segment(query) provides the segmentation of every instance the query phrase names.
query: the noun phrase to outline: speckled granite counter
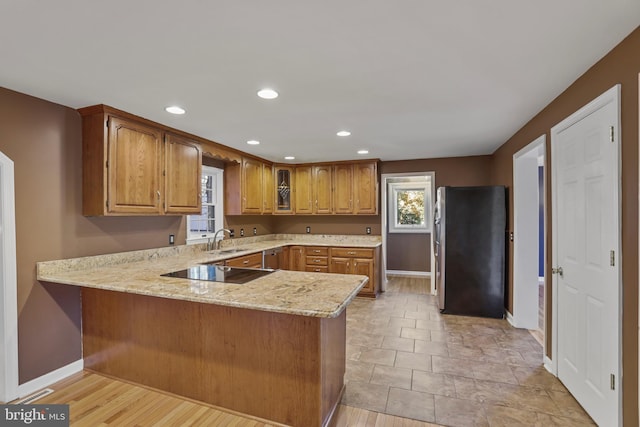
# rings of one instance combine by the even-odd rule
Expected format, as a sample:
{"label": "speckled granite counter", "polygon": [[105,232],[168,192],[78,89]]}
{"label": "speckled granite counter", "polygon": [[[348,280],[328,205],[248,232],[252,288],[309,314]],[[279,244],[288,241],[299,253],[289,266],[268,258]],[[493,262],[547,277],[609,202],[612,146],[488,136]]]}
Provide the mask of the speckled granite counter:
{"label": "speckled granite counter", "polygon": [[163,248],[37,263],[37,280],[85,287],[189,301],[305,316],[330,318],[338,316],[367,282],[367,276],[299,272],[279,270],[267,276],[242,284],[231,284],[166,277],[161,277],[162,274],[187,268],[202,263],[218,261],[287,245],[375,247],[380,245],[379,236],[345,236],[272,235],[249,238],[225,240],[221,249],[237,248],[241,250],[232,254],[222,254],[218,251],[206,252],[204,244]]}
{"label": "speckled granite counter", "polygon": [[346,359],[346,307],[368,280],[367,276],[301,272],[280,270],[241,285],[165,277],[160,275],[204,263],[222,260],[287,245],[378,247],[379,240],[346,236],[297,236],[275,235],[223,241],[223,249],[242,249],[234,253],[206,252],[204,244],[164,248],[37,263],[38,280],[82,286],[82,348],[85,368],[111,376],[226,408],[277,424],[298,427],[319,427],[329,425],[343,394]]}

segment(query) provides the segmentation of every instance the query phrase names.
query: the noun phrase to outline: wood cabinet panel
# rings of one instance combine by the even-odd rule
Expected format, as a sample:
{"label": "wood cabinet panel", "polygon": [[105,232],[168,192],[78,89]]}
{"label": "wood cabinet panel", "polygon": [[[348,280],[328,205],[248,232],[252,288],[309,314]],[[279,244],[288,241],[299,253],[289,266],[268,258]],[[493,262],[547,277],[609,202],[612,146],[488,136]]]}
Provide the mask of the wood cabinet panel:
{"label": "wood cabinet panel", "polygon": [[263,205],[263,165],[260,161],[248,158],[243,158],[242,165],[242,212],[248,214],[258,214],[262,213]]}
{"label": "wood cabinet panel", "polygon": [[354,167],[354,189],[355,205],[354,214],[377,214],[378,210],[377,164],[374,162],[369,163],[357,163]]}
{"label": "wood cabinet panel", "polygon": [[172,213],[201,213],[201,194],[200,183],[202,172],[202,151],[197,143],[175,135],[167,134],[165,140],[165,211]]}
{"label": "wood cabinet panel", "polygon": [[225,265],[232,267],[257,268],[262,268],[262,253],[251,254],[247,255],[226,260]]}
{"label": "wood cabinet panel", "polygon": [[289,253],[289,270],[296,271],[305,271],[306,264],[305,247],[303,246],[291,246]]}
{"label": "wood cabinet panel", "polygon": [[264,164],[262,165],[263,171],[263,206],[262,213],[266,214],[270,214],[274,212],[275,194],[274,171],[272,165]]}
{"label": "wood cabinet panel", "polygon": [[313,196],[314,202],[313,213],[320,214],[329,214],[333,213],[333,202],[332,198],[333,184],[333,169],[331,165],[321,165],[313,167]]}
{"label": "wood cabinet panel", "polygon": [[351,164],[340,164],[334,166],[334,179],[333,202],[334,212],[337,214],[353,214],[353,170],[354,166]]}
{"label": "wood cabinet panel", "polygon": [[161,190],[160,186],[162,157],[162,131],[128,120],[111,117],[108,121],[108,157],[106,163],[108,172],[107,211],[111,213],[142,213],[157,214],[161,213]]}
{"label": "wood cabinet panel", "polygon": [[84,363],[87,368],[100,373],[268,420],[279,425],[318,427],[330,425],[343,391],[345,367],[346,310],[335,318],[320,318],[292,315],[87,288],[82,288],[82,331]]}
{"label": "wood cabinet panel", "polygon": [[295,185],[294,190],[295,210],[296,214],[313,214],[313,170],[311,166],[301,166],[295,168]]}

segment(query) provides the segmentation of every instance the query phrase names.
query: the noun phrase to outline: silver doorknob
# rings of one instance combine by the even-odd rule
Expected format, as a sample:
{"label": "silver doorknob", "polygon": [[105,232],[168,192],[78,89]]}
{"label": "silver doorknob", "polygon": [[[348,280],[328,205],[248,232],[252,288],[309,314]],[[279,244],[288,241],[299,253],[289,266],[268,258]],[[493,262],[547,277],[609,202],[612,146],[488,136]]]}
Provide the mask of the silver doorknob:
{"label": "silver doorknob", "polygon": [[561,277],[563,277],[563,268],[561,267],[557,267],[559,268],[552,268],[552,274],[557,274]]}

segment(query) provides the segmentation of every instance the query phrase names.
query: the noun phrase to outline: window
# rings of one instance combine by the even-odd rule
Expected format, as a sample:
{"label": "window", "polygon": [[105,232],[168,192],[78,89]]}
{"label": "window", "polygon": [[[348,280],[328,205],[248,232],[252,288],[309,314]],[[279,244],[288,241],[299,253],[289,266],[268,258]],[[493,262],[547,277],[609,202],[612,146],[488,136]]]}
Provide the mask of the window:
{"label": "window", "polygon": [[213,237],[215,231],[223,227],[223,170],[216,168],[207,166],[203,166],[201,183],[202,209],[200,214],[187,216],[187,243],[189,244],[205,242],[207,238]]}
{"label": "window", "polygon": [[431,199],[430,195],[429,184],[424,182],[401,182],[399,183],[389,183],[389,219],[389,233],[429,233],[431,230]]}

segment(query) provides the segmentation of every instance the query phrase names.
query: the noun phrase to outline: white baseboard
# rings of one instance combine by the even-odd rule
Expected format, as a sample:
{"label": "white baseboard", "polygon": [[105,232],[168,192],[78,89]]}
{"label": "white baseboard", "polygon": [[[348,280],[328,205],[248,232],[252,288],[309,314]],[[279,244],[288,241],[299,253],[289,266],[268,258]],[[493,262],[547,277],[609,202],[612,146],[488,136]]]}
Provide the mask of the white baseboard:
{"label": "white baseboard", "polygon": [[56,370],[20,385],[18,388],[18,398],[22,398],[28,396],[33,393],[49,386],[70,376],[83,370],[84,365],[83,358]]}
{"label": "white baseboard", "polygon": [[511,313],[505,309],[506,319],[508,322],[512,327],[516,327],[514,323],[514,321],[513,317]]}
{"label": "white baseboard", "polygon": [[546,370],[555,376],[557,376],[555,371],[554,370],[554,365],[552,360],[550,359],[545,355],[544,356],[543,360],[544,362],[544,366]]}
{"label": "white baseboard", "polygon": [[411,271],[391,270],[387,270],[387,275],[390,276],[412,277],[431,277],[431,272],[415,271]]}

